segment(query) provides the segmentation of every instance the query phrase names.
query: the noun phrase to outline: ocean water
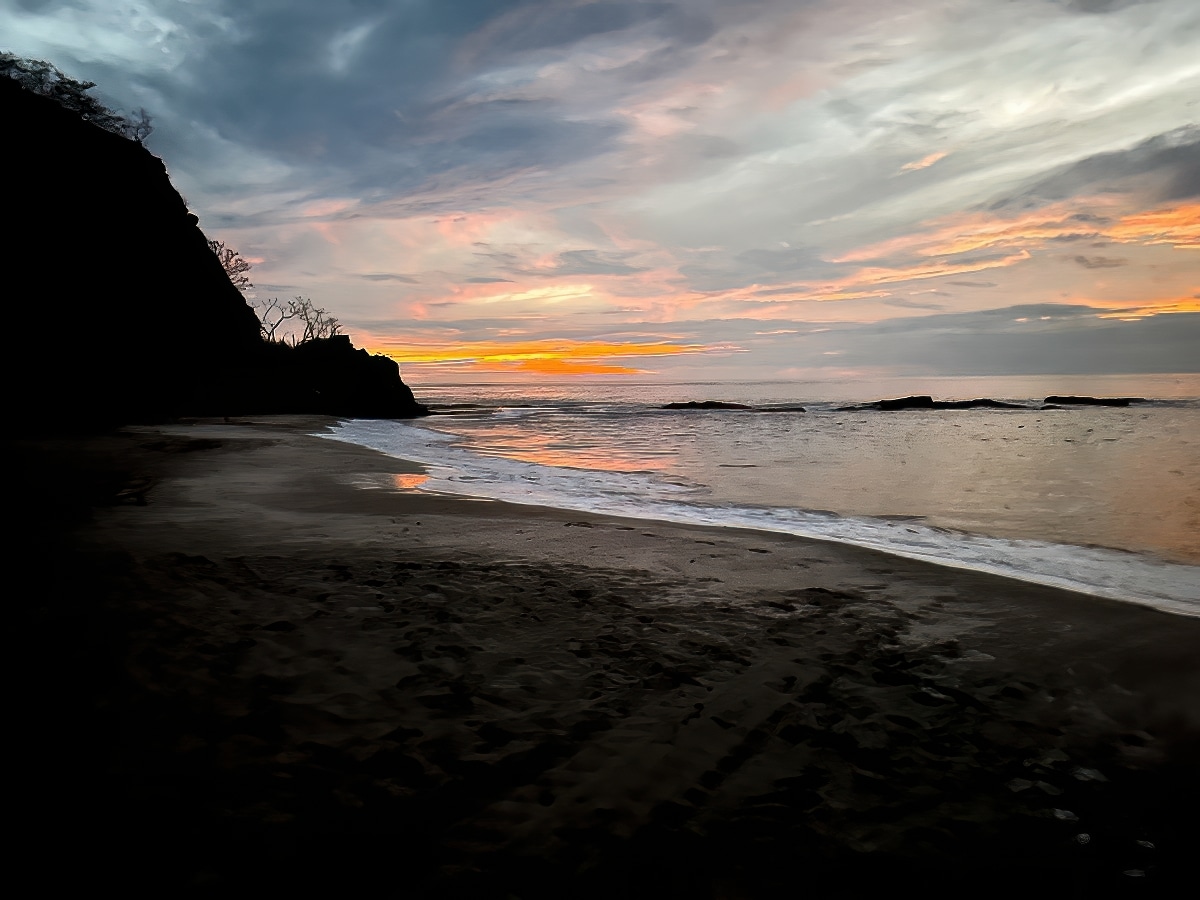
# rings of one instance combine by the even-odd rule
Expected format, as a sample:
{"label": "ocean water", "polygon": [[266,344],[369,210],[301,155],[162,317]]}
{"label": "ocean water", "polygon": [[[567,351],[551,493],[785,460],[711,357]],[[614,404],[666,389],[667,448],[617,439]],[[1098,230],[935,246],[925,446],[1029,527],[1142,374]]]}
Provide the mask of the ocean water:
{"label": "ocean water", "polygon": [[[1092,378],[1006,378],[699,384],[592,382],[564,384],[414,385],[415,394],[439,414],[413,422],[344,421],[331,436],[423,464],[426,472],[375,487],[447,493],[630,517],[788,533],[855,544],[944,565],[975,569],[1189,615],[1200,615],[1200,375]],[[854,411],[839,406],[910,394],[931,394],[937,399],[990,398],[1028,404],[1029,409]],[[1050,393],[1148,397],[1150,401],[1123,408],[1081,407],[1042,411],[1040,400]],[[665,402],[711,399],[752,405],[754,410],[664,410]]]}

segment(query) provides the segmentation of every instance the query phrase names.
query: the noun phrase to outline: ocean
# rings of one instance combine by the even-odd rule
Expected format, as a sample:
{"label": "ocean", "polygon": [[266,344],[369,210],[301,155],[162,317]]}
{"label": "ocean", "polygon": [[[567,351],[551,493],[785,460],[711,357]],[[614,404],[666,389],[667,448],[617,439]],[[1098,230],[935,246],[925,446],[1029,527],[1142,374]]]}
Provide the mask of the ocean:
{"label": "ocean", "polygon": [[[442,493],[645,519],[777,532],[865,546],[901,556],[1006,576],[1200,617],[1200,375],[943,378],[790,382],[692,383],[609,381],[558,383],[412,385],[418,398],[438,414],[416,421],[349,420],[327,435],[420,463],[426,472],[359,486]],[[1029,409],[847,410],[840,407],[913,394],[930,394],[936,399],[989,398],[1028,405]],[[1051,394],[1145,397],[1148,401],[1117,408],[1084,406],[1042,411],[1041,400]],[[664,403],[709,400],[746,404],[751,410],[666,410]]]}

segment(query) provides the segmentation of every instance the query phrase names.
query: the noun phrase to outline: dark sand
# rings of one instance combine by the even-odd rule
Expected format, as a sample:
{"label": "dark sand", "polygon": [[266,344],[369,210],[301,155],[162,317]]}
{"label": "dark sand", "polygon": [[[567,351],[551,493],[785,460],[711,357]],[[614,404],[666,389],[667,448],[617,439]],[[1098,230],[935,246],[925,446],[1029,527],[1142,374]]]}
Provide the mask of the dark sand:
{"label": "dark sand", "polygon": [[843,546],[746,531],[693,528],[407,493],[381,487],[416,468],[353,446],[305,436],[328,420],[279,419],[132,429],[102,438],[9,442],[12,522],[7,570],[20,628],[9,637],[16,701],[18,864],[49,890],[100,886],[155,896],[317,893],[361,889],[393,897],[865,897],[916,892],[927,897],[1187,897],[1200,871],[1200,621]]}

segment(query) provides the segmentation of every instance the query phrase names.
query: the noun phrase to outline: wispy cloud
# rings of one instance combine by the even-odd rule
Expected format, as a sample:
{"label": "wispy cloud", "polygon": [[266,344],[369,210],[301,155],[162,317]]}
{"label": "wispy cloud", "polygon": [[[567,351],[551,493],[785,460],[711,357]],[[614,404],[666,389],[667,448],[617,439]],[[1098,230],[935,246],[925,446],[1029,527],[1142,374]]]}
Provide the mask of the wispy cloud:
{"label": "wispy cloud", "polygon": [[[1016,295],[1034,303],[1149,316],[1105,326],[1155,336],[1154,317],[1182,321],[1195,286],[1194,252],[1200,245],[1199,5],[1193,0],[1018,0],[1016,5],[977,0],[753,0],[745,2],[499,0],[420,4],[139,0],[49,0],[0,6],[0,30],[15,53],[46,58],[91,81],[114,106],[150,108],[158,127],[150,139],[207,230],[257,259],[254,280],[308,295],[384,349],[445,327],[445,344],[472,348],[457,359],[407,361],[406,366],[502,367],[517,372],[644,371],[703,359],[716,373],[792,371],[796,360],[782,348],[820,322],[839,329],[836,359],[861,366],[874,329],[889,321],[976,314]],[[616,329],[653,334],[693,321],[701,351],[601,351]],[[489,342],[504,329],[524,339],[532,356],[496,358]],[[1056,335],[1093,333],[1095,314],[1053,320]],[[546,343],[568,336],[595,355],[550,354]],[[754,349],[719,354],[721,329]],[[997,338],[995,349],[1018,369],[1029,361]],[[987,317],[959,320],[962,328],[994,329]]]}
{"label": "wispy cloud", "polygon": [[948,155],[948,151],[935,151],[920,159],[912,162],[907,163],[901,166],[901,171],[914,171],[927,168],[933,165],[943,159]]}

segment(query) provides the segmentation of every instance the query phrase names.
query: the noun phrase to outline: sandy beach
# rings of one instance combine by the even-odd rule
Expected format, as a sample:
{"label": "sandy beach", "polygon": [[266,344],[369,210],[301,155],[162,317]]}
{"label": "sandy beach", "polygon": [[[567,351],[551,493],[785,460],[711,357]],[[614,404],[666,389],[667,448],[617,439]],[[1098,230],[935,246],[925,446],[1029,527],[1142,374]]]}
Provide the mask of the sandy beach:
{"label": "sandy beach", "polygon": [[100,438],[11,441],[17,536],[6,547],[22,631],[17,633],[22,854],[44,886],[112,885],[167,896],[369,888],[397,897],[856,897],[916,890],[927,896],[1179,897],[1200,871],[1200,620],[838,545],[770,534],[600,517],[404,491],[420,469],[361,448],[310,436],[332,420],[278,417],[129,428]]}

